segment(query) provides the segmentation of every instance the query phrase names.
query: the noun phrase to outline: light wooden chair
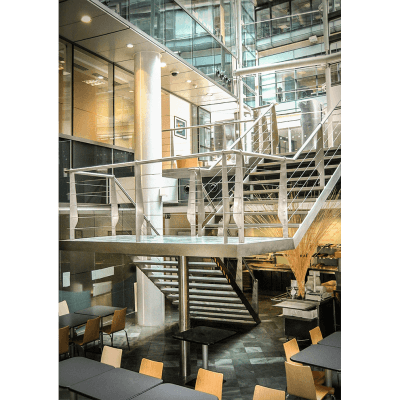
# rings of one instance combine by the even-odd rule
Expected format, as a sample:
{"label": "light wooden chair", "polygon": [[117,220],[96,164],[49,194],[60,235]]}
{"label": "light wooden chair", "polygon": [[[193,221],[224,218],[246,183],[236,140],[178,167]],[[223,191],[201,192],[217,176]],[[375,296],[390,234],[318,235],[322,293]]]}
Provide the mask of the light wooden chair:
{"label": "light wooden chair", "polygon": [[63,300],[65,301],[59,302],[59,316],[66,315],[64,314],[69,314],[69,310],[68,305],[66,301],[67,300]]}
{"label": "light wooden chair", "polygon": [[253,399],[254,400],[285,400],[285,391],[277,390],[257,385],[256,384],[254,392]]}
{"label": "light wooden chair", "polygon": [[334,395],[334,388],[316,384],[314,382],[311,369],[309,366],[296,365],[292,363],[285,362],[286,375],[287,383],[287,393],[291,395],[297,396],[305,399],[312,400],[321,400],[328,394]]}
{"label": "light wooden chair", "polygon": [[[295,365],[299,365],[302,366],[302,364],[290,360],[291,357],[296,354],[300,352],[297,341],[295,338],[283,344],[286,357],[287,361],[288,362]],[[325,373],[322,371],[312,371],[313,378],[316,384],[323,384],[325,381]]]}
{"label": "light wooden chair", "polygon": [[311,339],[312,344],[314,345],[316,344],[323,339],[321,331],[319,326],[316,327],[309,331]]}
{"label": "light wooden chair", "polygon": [[69,326],[65,326],[65,327],[59,329],[59,355],[67,354],[67,352],[69,356],[69,330],[70,330]]}
{"label": "light wooden chair", "polygon": [[104,346],[102,352],[101,359],[101,363],[107,364],[115,367],[116,368],[120,368],[121,364],[122,353],[122,349],[118,349],[107,346]]}
{"label": "light wooden chair", "polygon": [[195,390],[213,395],[217,397],[221,400],[222,396],[223,374],[207,370],[200,368],[198,371],[195,387]]}
{"label": "light wooden chair", "polygon": [[139,373],[156,378],[161,379],[162,379],[163,363],[150,360],[143,358],[141,362]]}
{"label": "light wooden chair", "polygon": [[119,331],[124,330],[125,333],[128,346],[128,350],[130,350],[130,348],[127,333],[125,329],[126,316],[127,308],[125,308],[121,310],[116,310],[114,313],[111,325],[106,326],[101,329],[101,332],[111,336],[111,346],[113,346],[113,334]]}
{"label": "light wooden chair", "polygon": [[86,355],[86,348],[87,344],[94,341],[99,340],[100,328],[100,318],[102,317],[96,317],[98,318],[90,319],[87,321],[84,334],[76,337],[71,340],[74,344],[79,346],[83,348],[84,356]]}

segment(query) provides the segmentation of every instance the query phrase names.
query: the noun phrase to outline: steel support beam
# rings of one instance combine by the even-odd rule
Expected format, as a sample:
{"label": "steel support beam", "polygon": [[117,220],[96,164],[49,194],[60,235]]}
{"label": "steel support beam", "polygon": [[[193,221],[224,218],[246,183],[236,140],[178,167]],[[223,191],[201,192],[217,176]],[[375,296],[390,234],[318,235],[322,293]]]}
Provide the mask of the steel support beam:
{"label": "steel support beam", "polygon": [[78,214],[77,199],[76,190],[75,177],[75,173],[70,173],[70,195],[69,193],[70,199],[70,239],[75,239],[75,228],[78,222]]}
{"label": "steel support beam", "polygon": [[285,161],[281,163],[280,170],[279,194],[278,203],[278,217],[282,225],[283,238],[288,238],[288,221],[287,198],[287,164]]}
{"label": "steel support beam", "polygon": [[144,210],[143,195],[141,181],[141,165],[134,165],[135,184],[135,188],[136,204],[135,212],[136,216],[135,220],[136,242],[140,242],[142,226],[144,221]]}

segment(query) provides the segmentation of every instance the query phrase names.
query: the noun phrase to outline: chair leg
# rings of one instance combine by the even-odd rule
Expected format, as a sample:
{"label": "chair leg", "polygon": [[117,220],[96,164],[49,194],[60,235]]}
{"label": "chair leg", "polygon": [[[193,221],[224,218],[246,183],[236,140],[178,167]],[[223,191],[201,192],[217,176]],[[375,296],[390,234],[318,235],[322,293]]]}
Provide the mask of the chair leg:
{"label": "chair leg", "polygon": [[129,341],[128,338],[127,332],[128,331],[124,330],[126,335],[126,338],[128,346],[128,350],[130,351]]}
{"label": "chair leg", "polygon": [[111,334],[111,347],[113,347],[113,334]]}

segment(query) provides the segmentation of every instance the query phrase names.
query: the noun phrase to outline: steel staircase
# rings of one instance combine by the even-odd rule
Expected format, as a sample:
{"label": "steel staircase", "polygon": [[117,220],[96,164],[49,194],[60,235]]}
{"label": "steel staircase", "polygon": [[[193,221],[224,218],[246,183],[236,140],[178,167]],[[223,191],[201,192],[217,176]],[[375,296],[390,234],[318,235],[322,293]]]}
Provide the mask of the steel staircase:
{"label": "steel staircase", "polygon": [[[227,323],[236,323],[249,325],[261,323],[258,315],[249,301],[236,283],[232,269],[227,267],[220,258],[204,259],[200,260],[190,257],[188,265],[189,269],[189,313],[191,319],[217,321]],[[170,260],[152,260],[139,260],[132,261],[165,295],[174,305],[178,306],[179,300],[178,275],[178,261]]]}

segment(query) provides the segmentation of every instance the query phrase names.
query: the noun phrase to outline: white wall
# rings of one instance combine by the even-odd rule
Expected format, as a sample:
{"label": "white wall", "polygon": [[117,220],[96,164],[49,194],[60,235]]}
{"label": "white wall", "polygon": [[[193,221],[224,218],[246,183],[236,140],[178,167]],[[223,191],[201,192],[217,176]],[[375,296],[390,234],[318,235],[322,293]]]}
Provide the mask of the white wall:
{"label": "white wall", "polygon": [[[191,108],[189,103],[175,96],[170,95],[170,128],[175,128],[175,117],[181,118],[186,121],[186,126],[191,126]],[[186,138],[179,137],[174,134],[171,135],[173,146],[172,150],[173,154],[171,155],[186,155],[191,153],[191,134],[190,130],[186,130]]]}

